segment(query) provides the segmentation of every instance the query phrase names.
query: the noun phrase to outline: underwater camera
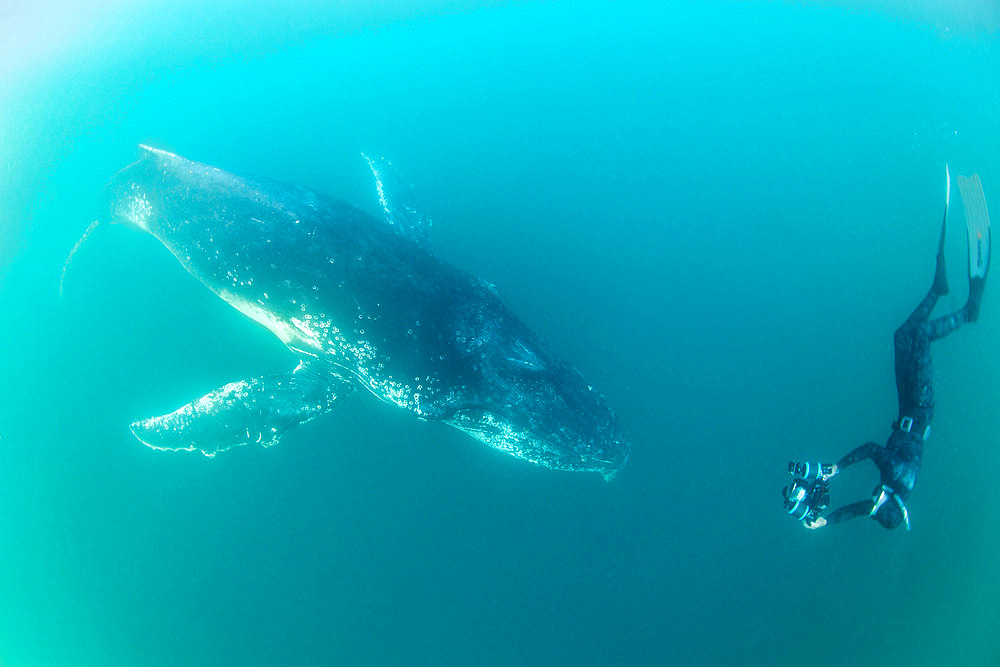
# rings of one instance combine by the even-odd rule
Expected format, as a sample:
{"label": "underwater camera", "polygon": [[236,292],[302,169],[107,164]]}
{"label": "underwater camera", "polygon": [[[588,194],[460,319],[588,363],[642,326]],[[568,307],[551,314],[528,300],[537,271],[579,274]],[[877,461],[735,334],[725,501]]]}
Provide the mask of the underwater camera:
{"label": "underwater camera", "polygon": [[833,475],[836,469],[833,464],[823,464],[816,462],[802,462],[790,461],[788,465],[788,472],[794,476],[805,481],[815,480],[819,478],[827,478]]}
{"label": "underwater camera", "polygon": [[796,478],[791,485],[785,486],[783,490],[784,504],[787,513],[799,521],[807,519],[814,520],[822,511],[828,507],[830,498],[828,482],[823,477],[817,478],[810,479]]}

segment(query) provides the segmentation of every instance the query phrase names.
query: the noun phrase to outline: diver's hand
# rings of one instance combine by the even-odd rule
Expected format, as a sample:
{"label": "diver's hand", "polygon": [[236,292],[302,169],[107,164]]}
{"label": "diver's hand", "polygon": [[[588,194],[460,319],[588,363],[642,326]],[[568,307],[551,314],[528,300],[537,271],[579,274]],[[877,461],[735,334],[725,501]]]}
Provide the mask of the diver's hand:
{"label": "diver's hand", "polygon": [[813,518],[807,517],[801,524],[807,529],[817,529],[827,525],[826,519],[820,516]]}

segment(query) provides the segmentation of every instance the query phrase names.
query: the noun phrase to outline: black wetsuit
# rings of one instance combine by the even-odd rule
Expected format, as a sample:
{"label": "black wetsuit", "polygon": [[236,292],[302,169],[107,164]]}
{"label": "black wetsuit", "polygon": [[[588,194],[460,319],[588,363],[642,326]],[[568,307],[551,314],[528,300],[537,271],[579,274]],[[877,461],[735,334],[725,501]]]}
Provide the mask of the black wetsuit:
{"label": "black wetsuit", "polygon": [[[934,408],[930,343],[947,335],[967,322],[974,320],[978,312],[978,297],[983,292],[981,283],[971,285],[969,304],[954,313],[932,320],[928,319],[940,296],[947,291],[947,286],[940,287],[938,282],[903,324],[894,332],[895,372],[899,404],[899,414],[885,446],[870,442],[854,449],[837,463],[839,470],[869,458],[879,467],[882,484],[888,487],[897,498],[889,497],[872,516],[887,528],[895,528],[904,522],[904,506],[914,488],[920,468],[924,442],[929,434]],[[875,507],[875,498],[857,502],[837,509],[827,517],[827,522],[836,523],[871,513]],[[939,271],[943,271],[943,262],[939,259]]]}

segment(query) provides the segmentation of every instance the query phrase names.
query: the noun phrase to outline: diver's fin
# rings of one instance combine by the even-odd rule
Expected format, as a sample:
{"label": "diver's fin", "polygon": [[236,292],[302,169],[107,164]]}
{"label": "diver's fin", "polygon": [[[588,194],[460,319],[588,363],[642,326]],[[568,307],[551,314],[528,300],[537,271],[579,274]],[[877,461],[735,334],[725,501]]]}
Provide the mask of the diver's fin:
{"label": "diver's fin", "polygon": [[958,175],[957,179],[965,211],[968,237],[969,265],[969,274],[970,280],[978,278],[985,280],[989,267],[991,244],[989,217],[981,182],[977,173],[969,177]]}
{"label": "diver's fin", "polygon": [[980,179],[976,173],[970,177],[957,176],[957,178],[965,210],[968,239],[969,265],[969,296],[966,308],[966,313],[969,321],[977,321],[987,274],[989,269],[991,248],[991,238],[988,211]]}
{"label": "diver's fin", "polygon": [[950,205],[950,185],[951,181],[950,176],[950,172],[948,164],[946,162],[946,201],[945,218],[945,222],[947,219],[947,215],[948,209]]}
{"label": "diver's fin", "polygon": [[301,363],[292,373],[266,376],[230,383],[168,414],[134,422],[129,426],[136,437],[150,448],[176,450],[199,450],[208,457],[237,446],[257,444],[267,447],[277,443],[282,433],[332,409],[335,404],[352,391],[353,385],[332,373],[326,365]]}
{"label": "diver's fin", "polygon": [[425,247],[428,241],[430,220],[416,208],[412,185],[405,181],[386,158],[378,157],[373,158],[362,152],[374,176],[379,200],[384,212],[387,223],[393,226],[399,234]]}
{"label": "diver's fin", "polygon": [[940,235],[933,289],[940,297],[949,294],[949,288],[947,278],[944,249],[948,212],[950,205],[950,172],[946,163],[946,202]]}

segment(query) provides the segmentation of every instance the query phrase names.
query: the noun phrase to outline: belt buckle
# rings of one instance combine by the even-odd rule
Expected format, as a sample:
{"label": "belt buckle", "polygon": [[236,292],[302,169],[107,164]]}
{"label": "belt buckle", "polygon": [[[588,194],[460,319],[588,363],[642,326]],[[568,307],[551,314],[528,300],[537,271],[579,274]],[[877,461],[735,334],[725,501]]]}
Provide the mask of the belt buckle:
{"label": "belt buckle", "polygon": [[908,434],[911,430],[914,422],[913,418],[907,416],[901,418],[899,422],[899,430]]}

